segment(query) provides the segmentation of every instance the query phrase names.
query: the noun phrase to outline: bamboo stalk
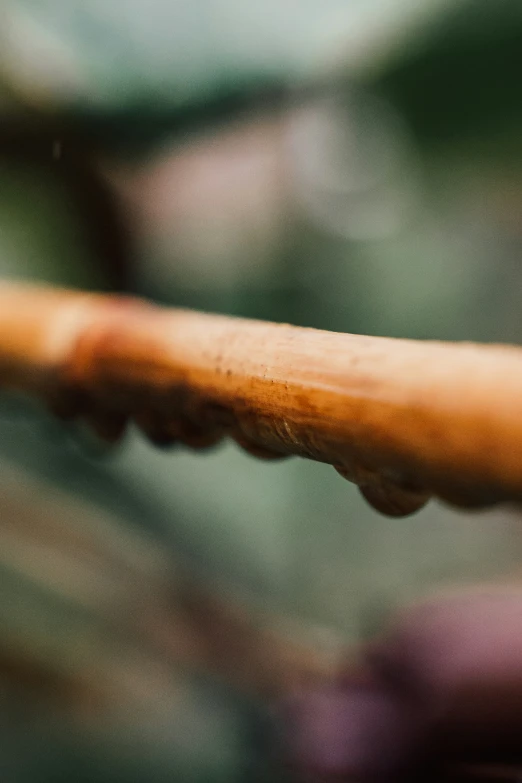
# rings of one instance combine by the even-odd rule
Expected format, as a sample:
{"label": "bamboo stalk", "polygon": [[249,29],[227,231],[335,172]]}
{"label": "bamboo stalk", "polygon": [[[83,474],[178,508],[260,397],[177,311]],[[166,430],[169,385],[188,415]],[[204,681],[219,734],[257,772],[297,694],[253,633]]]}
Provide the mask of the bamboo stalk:
{"label": "bamboo stalk", "polygon": [[209,446],[227,435],[258,457],[297,455],[332,464],[343,475],[358,484],[365,498],[383,513],[400,516],[418,510],[432,494],[458,506],[473,508],[500,502],[522,503],[522,348],[400,340],[342,334],[157,307],[142,301],[74,292],[4,285],[0,289],[0,386],[40,395],[59,416],[84,418],[106,439],[118,439],[130,418],[156,443],[180,442],[196,448]]}

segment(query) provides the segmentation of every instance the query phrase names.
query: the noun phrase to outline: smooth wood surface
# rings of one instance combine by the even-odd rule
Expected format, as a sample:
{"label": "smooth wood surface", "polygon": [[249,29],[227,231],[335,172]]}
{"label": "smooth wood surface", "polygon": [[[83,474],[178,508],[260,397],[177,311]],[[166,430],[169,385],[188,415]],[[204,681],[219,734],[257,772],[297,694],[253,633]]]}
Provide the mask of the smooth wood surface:
{"label": "smooth wood surface", "polygon": [[43,396],[54,412],[64,417],[83,417],[107,440],[120,438],[130,418],[157,444],[180,442],[196,448],[209,446],[228,435],[250,452],[261,457],[300,456],[332,464],[344,476],[357,483],[366,499],[383,513],[400,516],[417,510],[432,494],[458,506],[473,508],[505,501],[522,502],[522,348],[399,340],[342,334],[157,307],[141,301],[70,292],[4,285],[0,290],[0,385]]}

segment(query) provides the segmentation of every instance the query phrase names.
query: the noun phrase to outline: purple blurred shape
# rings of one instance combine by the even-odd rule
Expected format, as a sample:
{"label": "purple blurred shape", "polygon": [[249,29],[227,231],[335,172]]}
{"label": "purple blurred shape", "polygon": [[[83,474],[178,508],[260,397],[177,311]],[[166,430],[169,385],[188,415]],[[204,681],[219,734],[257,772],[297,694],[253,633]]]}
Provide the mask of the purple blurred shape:
{"label": "purple blurred shape", "polygon": [[381,674],[398,687],[415,695],[425,716],[431,722],[434,741],[438,743],[440,752],[463,757],[486,758],[522,757],[522,585],[486,587],[431,599],[404,612],[379,644],[369,648],[367,655],[370,662]]}
{"label": "purple blurred shape", "polygon": [[331,780],[388,781],[399,778],[424,763],[426,772],[438,769],[451,772],[455,764],[493,762],[517,763],[522,760],[522,585],[480,588],[423,602],[401,613],[382,638],[367,645],[361,652],[367,667],[364,678],[348,673],[342,681],[294,696],[284,708],[284,740],[287,755],[300,780]]}
{"label": "purple blurred shape", "polygon": [[301,779],[308,780],[354,779],[361,780],[387,780],[407,767],[412,759],[420,739],[421,726],[409,701],[376,679],[365,682],[349,683],[306,692],[294,697],[286,707],[286,730],[285,743],[290,763]]}

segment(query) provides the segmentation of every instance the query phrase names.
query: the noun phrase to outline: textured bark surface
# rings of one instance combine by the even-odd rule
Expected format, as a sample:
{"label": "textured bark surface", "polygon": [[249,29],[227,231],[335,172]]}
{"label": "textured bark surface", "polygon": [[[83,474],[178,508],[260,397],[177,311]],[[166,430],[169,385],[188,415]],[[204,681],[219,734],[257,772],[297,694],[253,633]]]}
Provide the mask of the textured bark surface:
{"label": "textured bark surface", "polygon": [[398,516],[414,512],[433,494],[457,506],[473,508],[500,502],[522,501],[522,350],[514,347],[412,341],[349,335],[162,308],[139,301],[73,292],[3,285],[0,289],[0,385],[41,395],[57,415],[84,418],[107,440],[120,438],[128,420],[133,418],[151,440],[161,445],[177,441],[196,448],[208,447],[228,435],[250,452],[262,457],[297,455],[331,464],[345,477],[357,483],[366,499],[383,513]]}

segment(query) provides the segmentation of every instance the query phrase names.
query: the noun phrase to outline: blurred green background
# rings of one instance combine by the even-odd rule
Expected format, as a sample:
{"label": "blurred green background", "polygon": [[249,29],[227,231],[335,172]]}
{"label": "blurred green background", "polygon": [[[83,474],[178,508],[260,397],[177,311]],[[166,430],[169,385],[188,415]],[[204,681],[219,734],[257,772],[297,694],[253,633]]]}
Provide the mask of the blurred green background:
{"label": "blurred green background", "polygon": [[[166,303],[356,333],[419,338],[517,342],[522,340],[522,6],[515,0],[272,0],[262,3],[239,0],[3,0],[0,13],[0,275],[83,288],[130,291]],[[66,526],[101,518],[116,537],[127,528],[152,538],[162,551],[182,556],[213,590],[234,588],[262,606],[351,643],[374,631],[391,608],[441,583],[472,581],[515,570],[522,553],[519,519],[504,509],[470,516],[433,504],[410,520],[379,518],[331,468],[297,459],[271,465],[258,462],[229,445],[207,455],[156,451],[133,432],[114,453],[105,454],[80,431],[63,427],[30,403],[4,396],[0,412],[0,525],[7,529],[23,507],[37,526],[40,507],[59,498]],[[127,716],[92,729],[68,720],[3,671],[0,748],[0,768],[8,781],[273,780],[281,773],[270,759],[264,706],[188,672],[180,678],[181,698],[164,695],[160,714]],[[72,661],[106,661],[118,644],[95,612],[85,613],[73,595],[60,593],[40,570],[38,556],[24,560],[15,544],[0,554],[0,612],[4,647],[61,669]],[[70,149],[90,162],[89,175],[68,163]],[[110,224],[113,209],[118,228],[109,241],[98,225]]]}

